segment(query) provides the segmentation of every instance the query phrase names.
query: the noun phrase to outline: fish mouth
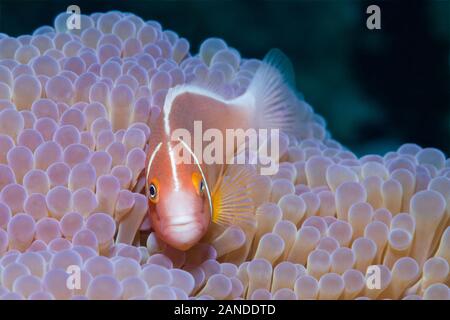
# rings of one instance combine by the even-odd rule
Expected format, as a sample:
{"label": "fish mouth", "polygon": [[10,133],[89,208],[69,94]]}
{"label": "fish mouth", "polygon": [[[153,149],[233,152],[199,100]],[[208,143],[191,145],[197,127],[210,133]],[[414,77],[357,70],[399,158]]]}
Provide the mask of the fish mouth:
{"label": "fish mouth", "polygon": [[194,235],[203,232],[204,228],[200,220],[196,219],[191,216],[186,215],[184,216],[169,217],[163,224],[164,235],[171,235],[183,233],[185,235],[183,238],[189,234]]}
{"label": "fish mouth", "polygon": [[166,228],[163,232],[163,240],[169,245],[179,250],[185,251],[193,246],[203,237],[205,229],[200,223],[196,222],[191,222],[184,224],[172,225]]}
{"label": "fish mouth", "polygon": [[184,216],[181,216],[171,217],[167,220],[169,220],[166,225],[166,227],[184,226],[187,225],[195,223],[199,223],[197,220],[192,218],[192,216],[186,216],[188,215]]}
{"label": "fish mouth", "polygon": [[192,235],[200,233],[203,229],[202,225],[198,222],[189,222],[189,223],[170,225],[166,226],[165,231],[166,234],[175,234],[182,233],[187,235],[187,233],[191,233]]}

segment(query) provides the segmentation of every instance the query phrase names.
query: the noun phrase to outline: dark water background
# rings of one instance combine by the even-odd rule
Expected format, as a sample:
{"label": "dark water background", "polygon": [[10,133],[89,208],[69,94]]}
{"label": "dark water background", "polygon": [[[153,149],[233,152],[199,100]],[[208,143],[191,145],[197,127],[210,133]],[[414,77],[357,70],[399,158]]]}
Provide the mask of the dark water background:
{"label": "dark water background", "polygon": [[[323,115],[334,138],[358,154],[375,153],[383,154],[406,142],[414,142],[423,146],[441,148],[449,157],[450,151],[450,0],[408,1],[356,1],[332,0],[314,1],[310,0],[270,1],[153,1],[149,0],[115,1],[0,0],[0,31],[14,36],[28,34],[41,25],[52,24],[54,17],[72,4],[80,5],[82,13],[103,12],[115,9],[134,13],[146,20],[158,20],[164,28],[173,30],[191,42],[191,52],[197,52],[201,42],[208,37],[221,37],[231,46],[239,50],[243,57],[253,57],[262,58],[270,48],[278,47],[288,55],[294,64],[298,88],[317,112]],[[372,3],[381,7],[381,30],[370,30],[366,28],[366,7]]]}

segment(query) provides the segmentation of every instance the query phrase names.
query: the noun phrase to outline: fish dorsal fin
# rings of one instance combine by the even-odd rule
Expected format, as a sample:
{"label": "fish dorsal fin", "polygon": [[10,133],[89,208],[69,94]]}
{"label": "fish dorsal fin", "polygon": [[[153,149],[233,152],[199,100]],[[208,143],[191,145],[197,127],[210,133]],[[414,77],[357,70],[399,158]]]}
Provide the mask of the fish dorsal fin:
{"label": "fish dorsal fin", "polygon": [[280,50],[275,48],[269,51],[264,58],[262,62],[278,70],[282,78],[291,89],[295,89],[295,74],[293,70],[293,66],[291,62],[287,56]]}
{"label": "fish dorsal fin", "polygon": [[[295,83],[292,65],[288,58],[279,49],[272,49],[266,56],[256,71],[245,94],[240,97],[236,98],[234,102],[244,107],[250,108],[250,117],[254,119],[253,124],[257,129],[278,129],[289,135],[298,136],[310,109],[309,106],[299,98],[299,94],[295,91]],[[249,101],[252,101],[252,106],[249,106]]]}
{"label": "fish dorsal fin", "polygon": [[229,165],[226,170],[221,176],[217,182],[212,195],[213,208],[212,219],[213,223],[228,225],[239,225],[243,223],[248,223],[254,221],[254,206],[252,198],[249,191],[254,174],[254,167],[249,165]]}

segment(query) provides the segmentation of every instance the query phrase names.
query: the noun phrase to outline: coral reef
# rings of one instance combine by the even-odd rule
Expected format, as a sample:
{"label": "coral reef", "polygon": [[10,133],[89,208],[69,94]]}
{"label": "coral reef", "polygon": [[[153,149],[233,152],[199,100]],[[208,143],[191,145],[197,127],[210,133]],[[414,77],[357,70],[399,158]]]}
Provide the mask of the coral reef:
{"label": "coral reef", "polygon": [[[139,175],[144,168],[151,125],[159,115],[168,89],[183,83],[198,82],[213,83],[227,99],[244,93],[261,61],[241,58],[238,52],[219,39],[207,39],[195,55],[190,54],[189,42],[153,21],[145,21],[130,13],[110,12],[81,16],[82,30],[66,30],[67,13],[56,17],[54,27],[44,26],[33,33],[15,38],[0,34],[0,299],[449,299],[450,227],[450,162],[440,150],[407,144],[383,156],[369,155],[359,158],[329,137],[323,120],[308,107],[304,113],[305,128],[296,139],[284,137],[279,161],[280,169],[275,176],[258,176],[253,189],[256,200],[256,222],[245,227],[212,225],[206,237],[187,252],[171,249],[146,230],[147,198],[139,192],[142,187]],[[366,269],[375,264],[380,272],[380,287],[372,289],[366,285]],[[79,266],[81,285],[72,289],[67,284],[70,275],[67,268]],[[144,219],[139,235],[128,232],[138,229]]]}

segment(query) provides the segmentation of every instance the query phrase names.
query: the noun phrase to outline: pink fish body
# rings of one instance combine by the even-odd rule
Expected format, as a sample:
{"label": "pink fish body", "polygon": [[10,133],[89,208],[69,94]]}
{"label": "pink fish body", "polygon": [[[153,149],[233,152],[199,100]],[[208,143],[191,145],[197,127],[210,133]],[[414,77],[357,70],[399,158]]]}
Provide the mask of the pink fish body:
{"label": "pink fish body", "polygon": [[[238,195],[230,193],[233,188],[226,185],[232,180],[246,184],[247,178],[223,179],[226,169],[227,160],[236,152],[224,152],[219,163],[207,164],[198,161],[199,155],[193,150],[192,142],[174,138],[174,132],[181,129],[193,135],[195,130],[194,123],[201,121],[203,130],[216,129],[224,135],[227,129],[276,128],[293,134],[300,120],[299,113],[302,109],[298,105],[299,101],[291,91],[273,60],[280,59],[280,52],[275,52],[262,62],[246,92],[241,96],[232,100],[225,100],[207,89],[193,85],[184,85],[173,88],[168,92],[162,112],[152,130],[150,138],[146,170],[146,194],[149,200],[149,211],[152,228],[160,239],[176,249],[187,250],[197,243],[206,233],[211,222],[222,223],[233,223],[253,217],[254,208],[249,204],[251,200],[248,195],[242,194]],[[180,160],[181,154],[184,160],[186,155],[192,160],[189,164]],[[203,143],[201,151],[207,144]]]}

